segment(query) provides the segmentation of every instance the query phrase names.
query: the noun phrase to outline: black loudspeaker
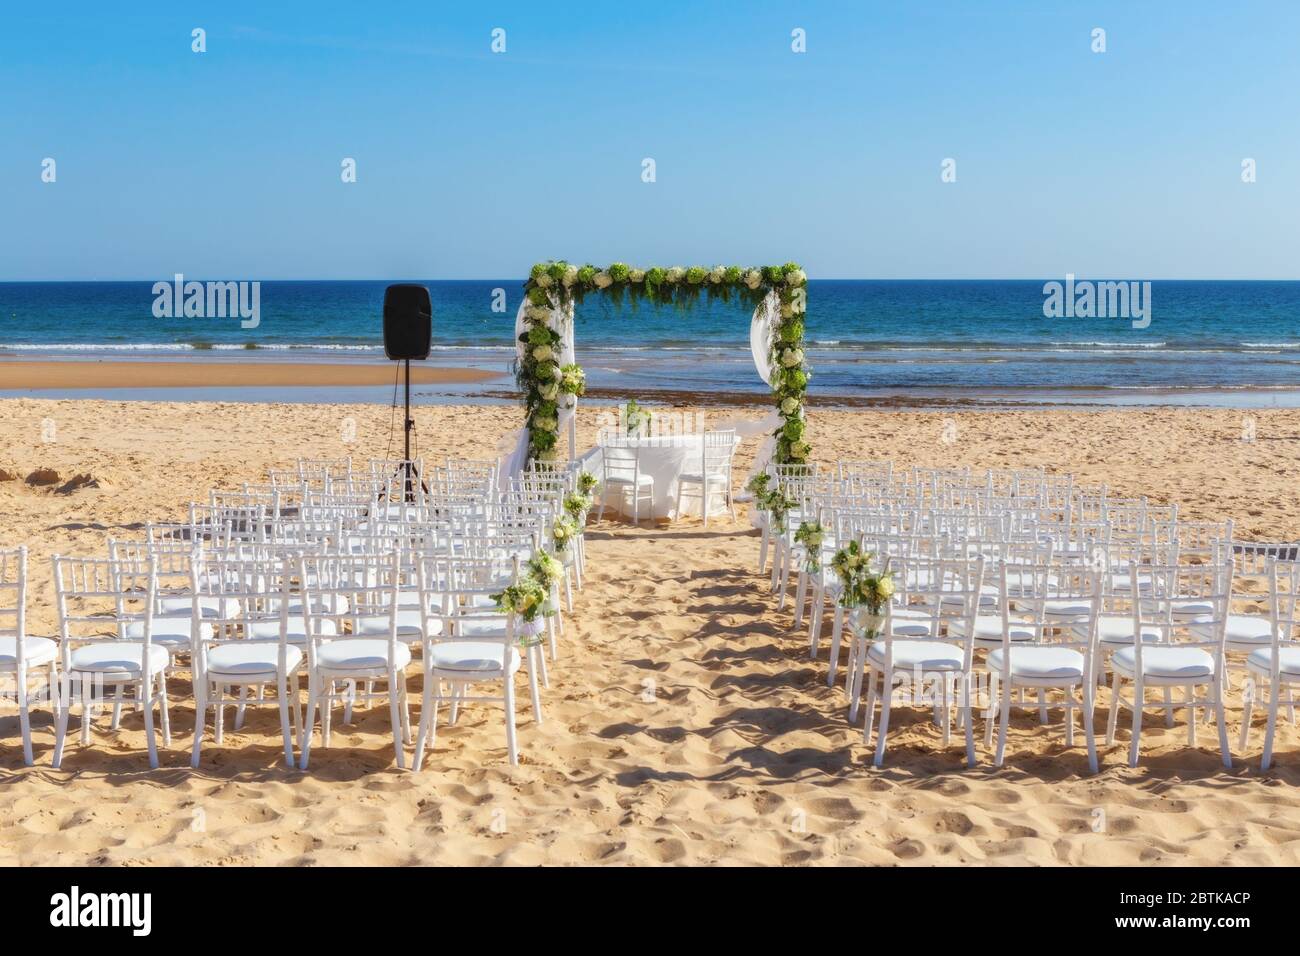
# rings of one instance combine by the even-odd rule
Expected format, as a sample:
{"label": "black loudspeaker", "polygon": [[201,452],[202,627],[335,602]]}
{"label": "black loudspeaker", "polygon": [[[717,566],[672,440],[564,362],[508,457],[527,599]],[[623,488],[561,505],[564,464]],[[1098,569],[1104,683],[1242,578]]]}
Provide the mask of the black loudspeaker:
{"label": "black loudspeaker", "polygon": [[383,310],[383,333],[385,353],[389,360],[426,360],[431,348],[432,314],[430,295],[426,287],[415,284],[393,284],[386,287]]}

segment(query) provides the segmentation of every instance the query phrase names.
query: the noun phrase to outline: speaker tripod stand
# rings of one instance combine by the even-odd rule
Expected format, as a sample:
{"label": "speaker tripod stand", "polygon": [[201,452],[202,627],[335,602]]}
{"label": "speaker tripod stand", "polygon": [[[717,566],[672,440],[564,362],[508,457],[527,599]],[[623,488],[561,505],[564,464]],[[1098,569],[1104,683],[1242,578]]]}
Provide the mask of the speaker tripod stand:
{"label": "speaker tripod stand", "polygon": [[[404,359],[404,451],[403,460],[392,473],[390,481],[402,474],[403,501],[413,503],[416,499],[415,490],[417,486],[426,497],[429,491],[411,458],[411,437],[416,425],[411,413],[410,376],[410,358]],[[385,490],[380,496],[385,496],[389,493]]]}

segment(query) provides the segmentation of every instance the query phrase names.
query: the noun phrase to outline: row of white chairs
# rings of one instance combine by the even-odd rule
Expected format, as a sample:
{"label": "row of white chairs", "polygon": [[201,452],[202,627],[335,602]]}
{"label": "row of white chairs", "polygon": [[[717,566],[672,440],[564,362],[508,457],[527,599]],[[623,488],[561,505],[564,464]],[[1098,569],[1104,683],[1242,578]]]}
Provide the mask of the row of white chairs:
{"label": "row of white chairs", "polygon": [[[95,711],[111,707],[116,728],[124,707],[143,711],[150,764],[157,767],[154,710],[166,746],[171,746],[167,677],[188,669],[194,686],[196,721],[192,761],[197,767],[209,713],[216,743],[222,742],[225,710],[234,708],[236,725],[271,692],[279,706],[286,762],[307,768],[317,712],[324,746],[329,744],[332,711],[341,703],[347,720],[355,706],[386,699],[390,709],[398,766],[405,766],[404,749],[414,743],[413,765],[418,769],[436,735],[438,707],[448,702],[453,722],[462,706],[478,700],[494,700],[505,706],[508,759],[518,762],[514,720],[514,677],[526,669],[535,722],[542,722],[540,687],[547,684],[545,642],[554,661],[564,620],[559,612],[540,629],[497,611],[490,596],[519,577],[521,563],[542,549],[572,474],[530,475],[499,493],[495,472],[452,462],[445,478],[466,485],[464,497],[422,494],[414,501],[318,490],[319,500],[285,507],[280,493],[286,486],[242,492],[237,500],[218,493],[179,523],[149,525],[143,542],[112,541],[106,558],[53,557],[59,640],[26,633],[27,549],[0,553],[0,678],[11,677],[18,701],[25,762],[32,763],[29,710],[34,694],[51,700],[56,722],[55,766],[62,760],[70,711],[81,703],[81,741],[88,744]],[[419,739],[412,734],[405,677],[417,651],[424,680]],[[565,557],[563,582],[551,593],[555,607],[572,609],[572,587],[582,560],[582,534]],[[307,679],[307,714],[300,713],[299,678]],[[486,696],[472,696],[474,687],[498,687]]]}
{"label": "row of white chairs", "polygon": [[[1001,719],[995,762],[1003,761],[1010,709],[1030,705],[1044,721],[1050,708],[1064,708],[1067,744],[1072,744],[1076,716],[1082,716],[1091,768],[1098,767],[1092,732],[1094,691],[1108,682],[1107,743],[1113,742],[1121,709],[1131,712],[1130,765],[1137,765],[1143,710],[1162,710],[1170,727],[1177,711],[1187,711],[1188,743],[1194,745],[1199,717],[1214,717],[1224,764],[1232,765],[1223,706],[1233,670],[1241,673],[1245,706],[1238,748],[1248,746],[1252,703],[1267,695],[1268,716],[1262,766],[1269,767],[1279,706],[1294,716],[1292,689],[1300,680],[1300,650],[1294,605],[1300,590],[1300,546],[1237,541],[1231,521],[1201,522],[1179,518],[1176,506],[1122,499],[1037,470],[974,475],[968,470],[915,470],[899,475],[889,462],[841,462],[831,475],[803,465],[774,467],[770,473],[792,504],[782,527],[764,520],[764,539],[773,545],[772,583],[783,605],[793,587],[797,627],[806,614],[810,652],[817,657],[825,613],[833,612],[828,680],[833,686],[843,644],[847,644],[849,717],[856,721],[864,688],[868,704],[863,733],[870,738],[878,705],[875,764],[883,761],[896,682],[915,692],[932,683],[935,714],[948,740],[950,710],[960,701],[958,720],[967,732],[968,761],[974,763],[972,700],[978,690],[985,700],[986,744],[991,747],[995,716]],[[839,603],[839,584],[830,564],[836,549],[852,539],[890,566],[898,588],[879,625],[879,639],[867,642]],[[793,538],[803,521],[818,521],[824,528],[822,552],[812,556]],[[1235,612],[1233,601],[1263,600],[1262,615]]]}

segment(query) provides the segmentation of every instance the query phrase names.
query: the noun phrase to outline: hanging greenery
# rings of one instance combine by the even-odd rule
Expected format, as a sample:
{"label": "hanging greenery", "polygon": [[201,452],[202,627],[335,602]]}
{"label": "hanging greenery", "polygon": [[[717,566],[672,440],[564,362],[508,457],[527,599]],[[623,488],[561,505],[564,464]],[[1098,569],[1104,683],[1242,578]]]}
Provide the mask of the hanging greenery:
{"label": "hanging greenery", "polygon": [[642,300],[689,310],[702,299],[739,302],[755,310],[770,294],[775,294],[780,312],[769,345],[773,398],[783,423],[775,432],[776,448],[773,461],[778,464],[806,462],[811,450],[805,432],[804,404],[810,373],[805,361],[804,340],[807,276],[798,264],[745,268],[734,266],[636,269],[618,261],[604,268],[553,261],[534,265],[525,284],[525,328],[520,335],[520,358],[516,365],[516,379],[525,399],[530,458],[546,463],[558,459],[560,407],[567,397],[584,394],[585,378],[578,364],[558,365],[561,337],[556,320],[567,321],[571,308],[593,293],[606,294],[617,304],[627,301],[633,308]]}

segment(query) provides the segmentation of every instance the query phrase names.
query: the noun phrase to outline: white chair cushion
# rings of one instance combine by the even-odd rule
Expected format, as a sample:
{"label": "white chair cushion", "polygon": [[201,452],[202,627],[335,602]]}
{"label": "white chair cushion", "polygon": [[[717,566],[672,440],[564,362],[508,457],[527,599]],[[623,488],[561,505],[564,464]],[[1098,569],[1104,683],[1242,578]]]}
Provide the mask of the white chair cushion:
{"label": "white chair cushion", "polygon": [[[238,641],[212,648],[208,653],[207,664],[207,673],[211,675],[229,675],[244,676],[252,674],[276,674],[278,669],[279,653],[278,641]],[[287,669],[290,673],[302,662],[302,649],[289,644],[285,649],[285,660]]]}
{"label": "white chair cushion", "polygon": [[[54,659],[57,653],[57,643],[47,638],[29,636],[23,641],[24,661],[26,667],[44,666]],[[17,639],[13,637],[0,637],[0,670],[14,671],[17,667]]]}
{"label": "white chair cushion", "polygon": [[[1134,638],[1134,629],[1133,618],[1128,615],[1102,615],[1098,620],[1098,638],[1103,643],[1109,644],[1132,645]],[[1160,629],[1143,627],[1142,632],[1144,644],[1161,641]],[[1072,629],[1076,635],[1083,636],[1087,633],[1083,624],[1075,624]]]}
{"label": "white chair cushion", "polygon": [[[397,638],[402,641],[417,642],[423,638],[424,626],[423,616],[418,608],[399,608],[396,613],[397,621]],[[387,615],[356,618],[352,619],[352,634],[360,636],[387,635],[390,623]],[[435,633],[441,633],[441,620],[435,619],[431,621]]]}
{"label": "white chair cushion", "polygon": [[[234,598],[225,598],[218,596],[204,596],[199,599],[200,616],[206,618],[232,618],[239,614],[239,601]],[[188,616],[192,610],[192,598],[187,595],[159,598],[160,616]]]}
{"label": "white chair cushion", "polygon": [[[684,473],[678,476],[678,481],[683,482],[699,484],[705,482],[705,476],[698,472],[694,473]],[[728,479],[727,475],[723,473],[709,473],[706,480],[710,483],[726,483]]]}
{"label": "white chair cushion", "polygon": [[[246,626],[245,638],[256,640],[278,640],[280,632],[279,620],[269,619],[250,622]],[[306,640],[306,626],[301,616],[289,616],[287,624],[287,634],[286,639],[288,643],[303,644]],[[323,619],[317,622],[318,631],[324,635],[333,635],[337,633],[337,628],[333,620]]]}
{"label": "white chair cushion", "polygon": [[[1228,645],[1258,646],[1272,641],[1273,626],[1269,617],[1262,615],[1229,614],[1225,629],[1226,641]],[[1195,620],[1188,629],[1199,636],[1214,637],[1214,625],[1210,619]]]}
{"label": "white chair cushion", "polygon": [[[893,666],[897,669],[905,668],[910,669],[920,668],[924,671],[935,670],[947,671],[961,669],[963,664],[963,653],[960,648],[947,643],[927,641],[893,640]],[[884,665],[886,650],[886,642],[882,640],[873,643],[868,650],[868,658],[878,666]]]}
{"label": "white chair cushion", "polygon": [[[151,643],[167,646],[172,653],[190,649],[192,641],[192,619],[188,617],[182,618],[154,617],[152,621]],[[144,633],[144,621],[133,621],[126,624],[124,638],[132,640],[142,640]],[[200,636],[204,641],[213,637],[213,627],[210,623],[200,622]]]}
{"label": "white chair cushion", "polygon": [[908,637],[930,637],[935,615],[925,610],[907,607],[891,609],[890,618],[890,630],[892,635]]}
{"label": "white chair cushion", "polygon": [[[610,476],[605,479],[606,484],[626,485],[630,485],[634,484],[634,479],[630,476],[626,477]],[[653,477],[646,474],[641,474],[636,478],[636,483],[640,485],[653,485]]]}
{"label": "white chair cushion", "polygon": [[[1144,677],[1171,679],[1207,679],[1214,675],[1214,658],[1202,648],[1147,644],[1143,650],[1143,667]],[[1118,649],[1111,658],[1112,666],[1121,673],[1132,677],[1135,667],[1136,651],[1133,646]]]}
{"label": "white chair cushion", "polygon": [[488,673],[501,673],[503,659],[506,663],[506,673],[513,673],[520,668],[520,657],[516,648],[502,643],[471,641],[447,641],[432,646],[431,663],[435,670]]}
{"label": "white chair cushion", "polygon": [[1093,612],[1091,604],[1069,599],[1050,599],[1043,602],[1043,614],[1046,616],[1064,618],[1084,617]]}
{"label": "white chair cushion", "polygon": [[455,622],[454,628],[456,638],[485,637],[506,637],[507,629],[505,617],[480,617],[472,617],[458,618]]}
{"label": "white chair cushion", "polygon": [[1180,618],[1189,617],[1201,617],[1213,615],[1216,610],[1215,602],[1201,599],[1188,599],[1180,600],[1176,599],[1171,602],[1167,602],[1173,615]]}
{"label": "white chair cushion", "polygon": [[[979,607],[984,608],[997,607],[1000,597],[999,588],[989,585],[982,585],[978,599]],[[953,606],[961,606],[967,603],[966,595],[954,594],[943,594],[940,599],[942,605]]]}
{"label": "white chair cushion", "polygon": [[[321,644],[317,654],[317,662],[322,669],[347,671],[388,670],[388,641],[374,638],[345,638]],[[404,643],[398,643],[395,648],[393,665],[399,670],[405,668],[411,661],[410,647]]]}
{"label": "white chair cushion", "polygon": [[[1300,681],[1300,647],[1281,647],[1279,651],[1279,670],[1283,679],[1288,682]],[[1266,677],[1271,677],[1272,655],[1272,647],[1266,647],[1252,651],[1247,658],[1247,666],[1250,671]]]}
{"label": "white chair cushion", "polygon": [[[1000,615],[977,615],[974,622],[974,641],[981,643],[1001,643],[1003,635],[1002,619]],[[1033,641],[1036,637],[1035,629],[1011,620],[1008,628],[1011,641]],[[953,620],[948,625],[949,633],[958,636],[966,636],[966,626],[964,620]]]}
{"label": "white chair cushion", "polygon": [[[1068,648],[1039,645],[1023,645],[1010,647],[1010,670],[1013,678],[1018,677],[1035,680],[1079,681],[1083,678],[1084,658],[1081,652]],[[996,648],[988,655],[988,668],[991,673],[1001,673],[1003,669],[1003,648]]]}
{"label": "white chair cushion", "polygon": [[[70,670],[77,671],[139,676],[144,644],[132,641],[106,641],[76,648],[70,654]],[[153,643],[150,647],[150,663],[152,671],[160,671],[167,667],[169,660],[168,648]]]}

